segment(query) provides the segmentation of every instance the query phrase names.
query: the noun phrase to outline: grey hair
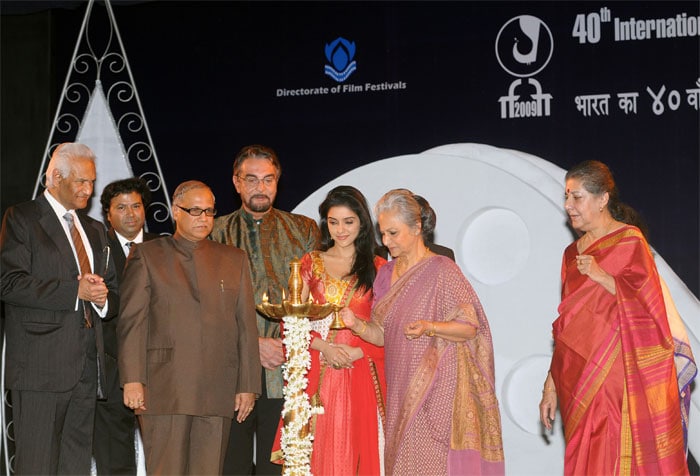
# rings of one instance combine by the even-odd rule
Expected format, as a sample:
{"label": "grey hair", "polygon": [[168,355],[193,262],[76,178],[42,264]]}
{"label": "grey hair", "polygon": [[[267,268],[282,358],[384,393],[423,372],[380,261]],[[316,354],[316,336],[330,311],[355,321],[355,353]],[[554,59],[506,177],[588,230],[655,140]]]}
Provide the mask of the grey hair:
{"label": "grey hair", "polygon": [[208,190],[211,194],[215,202],[215,197],[210,187],[204,183],[200,181],[196,180],[190,180],[182,183],[175,189],[172,199],[172,203],[175,205],[182,203],[183,198],[186,193],[192,190],[199,189],[204,189]]}
{"label": "grey hair", "polygon": [[46,187],[54,187],[53,175],[55,170],[58,170],[61,177],[66,178],[70,174],[73,161],[78,158],[87,159],[94,163],[96,159],[94,152],[86,145],[79,143],[61,143],[54,151],[49,162],[46,172]]}
{"label": "grey hair", "polygon": [[397,213],[402,222],[411,227],[422,227],[421,212],[421,207],[411,191],[406,189],[393,189],[382,196],[376,204],[374,208],[374,212],[376,217],[385,212],[392,212]]}

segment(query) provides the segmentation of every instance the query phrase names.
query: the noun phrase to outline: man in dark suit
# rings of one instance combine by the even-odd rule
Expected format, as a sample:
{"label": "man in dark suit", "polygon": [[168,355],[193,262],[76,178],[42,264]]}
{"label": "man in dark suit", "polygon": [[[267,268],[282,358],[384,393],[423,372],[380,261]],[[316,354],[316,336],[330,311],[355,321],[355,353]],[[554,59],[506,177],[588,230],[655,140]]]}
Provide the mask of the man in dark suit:
{"label": "man in dark suit", "polygon": [[[117,361],[117,340],[116,336],[117,318],[103,322],[103,329],[105,356],[105,399],[97,402],[93,440],[93,454],[96,462],[97,474],[102,475],[136,474],[135,447],[134,437],[135,425],[134,412],[123,404],[123,394],[119,381]],[[145,211],[150,201],[150,191],[145,181],[135,177],[109,183],[104,189],[100,199],[104,215],[109,227],[107,234],[119,282],[121,282],[125,263],[132,246],[158,237],[157,234],[144,232]]]}
{"label": "man in dark suit", "polygon": [[429,250],[435,254],[445,256],[455,262],[455,256],[453,250],[447,247],[434,243],[434,232],[437,218],[434,210],[426,199],[419,195],[414,194],[413,197],[417,201],[421,208],[421,219],[424,224],[423,235],[424,241]]}
{"label": "man in dark suit", "polygon": [[46,172],[47,190],[34,200],[10,207],[5,214],[0,235],[0,295],[5,304],[7,349],[6,362],[6,385],[11,391],[16,449],[15,470],[16,474],[88,474],[90,470],[93,425],[96,397],[104,388],[101,366],[103,359],[101,320],[118,312],[117,280],[114,266],[106,247],[107,241],[103,225],[88,217],[74,212],[85,208],[92,193],[96,175],[94,153],[84,144],[66,143],[55,148]]}
{"label": "man in dark suit", "polygon": [[124,404],[137,411],[146,455],[146,469],[149,475],[168,474],[221,474],[224,457],[233,416],[240,422],[246,419],[255,406],[255,397],[261,393],[260,363],[254,298],[247,256],[242,250],[208,240],[216,214],[214,197],[209,187],[198,181],[188,181],[178,186],[173,195],[172,214],[176,224],[176,234],[137,245],[128,259],[122,282],[122,298],[118,327],[119,373],[124,389]]}

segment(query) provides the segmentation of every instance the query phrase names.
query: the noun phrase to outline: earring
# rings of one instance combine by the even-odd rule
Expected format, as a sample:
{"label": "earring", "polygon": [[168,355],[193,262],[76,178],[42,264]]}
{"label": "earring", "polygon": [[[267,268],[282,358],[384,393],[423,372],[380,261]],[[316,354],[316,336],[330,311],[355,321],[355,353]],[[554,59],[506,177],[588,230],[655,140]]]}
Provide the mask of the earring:
{"label": "earring", "polygon": [[599,212],[602,212],[603,211],[603,207],[602,206],[599,208]]}

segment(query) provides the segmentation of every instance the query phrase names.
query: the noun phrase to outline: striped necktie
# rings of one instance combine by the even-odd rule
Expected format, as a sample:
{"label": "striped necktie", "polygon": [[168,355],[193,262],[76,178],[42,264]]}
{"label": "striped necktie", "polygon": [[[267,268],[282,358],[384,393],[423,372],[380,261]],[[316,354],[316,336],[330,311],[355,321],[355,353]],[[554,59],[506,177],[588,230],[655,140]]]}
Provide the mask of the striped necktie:
{"label": "striped necktie", "polygon": [[[91,269],[89,259],[80,234],[77,228],[74,224],[74,219],[72,214],[68,211],[63,217],[68,224],[71,236],[78,258],[81,274],[91,273]],[[92,327],[91,317],[90,315],[89,304],[84,301],[82,303],[84,312],[85,326],[88,328]]]}

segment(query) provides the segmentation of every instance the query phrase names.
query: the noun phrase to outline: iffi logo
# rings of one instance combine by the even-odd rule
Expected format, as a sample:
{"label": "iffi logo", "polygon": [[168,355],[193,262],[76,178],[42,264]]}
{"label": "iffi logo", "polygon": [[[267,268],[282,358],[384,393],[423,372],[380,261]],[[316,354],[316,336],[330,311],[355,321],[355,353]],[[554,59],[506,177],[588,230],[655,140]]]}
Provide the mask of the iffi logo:
{"label": "iffi logo", "polygon": [[355,43],[347,40],[341,37],[339,37],[332,42],[325,45],[325,54],[326,58],[330,64],[325,65],[324,73],[338,82],[344,82],[356,69],[356,61],[354,61],[355,49]]}
{"label": "iffi logo", "polygon": [[497,59],[504,70],[517,78],[510,85],[507,96],[501,96],[499,100],[501,107],[501,118],[522,118],[550,116],[550,103],[552,99],[552,95],[548,93],[543,93],[541,85],[533,76],[539,73],[546,67],[552,56],[554,43],[552,34],[547,25],[539,18],[529,15],[521,15],[511,19],[504,24],[498,33],[495,46]]}
{"label": "iffi logo", "polygon": [[506,22],[498,33],[496,40],[496,55],[500,65],[507,72],[516,77],[530,77],[535,75],[546,67],[552,56],[554,43],[552,34],[547,25],[539,18],[529,15],[521,15]]}

